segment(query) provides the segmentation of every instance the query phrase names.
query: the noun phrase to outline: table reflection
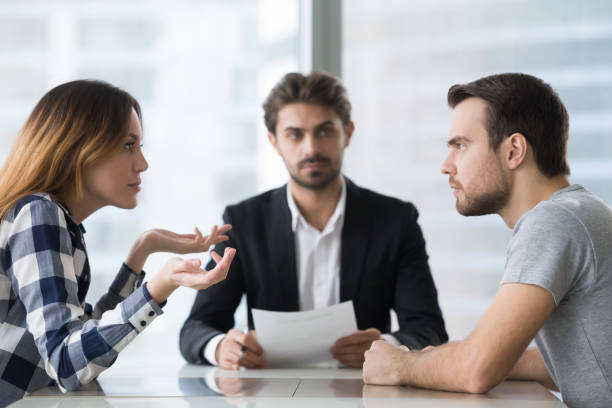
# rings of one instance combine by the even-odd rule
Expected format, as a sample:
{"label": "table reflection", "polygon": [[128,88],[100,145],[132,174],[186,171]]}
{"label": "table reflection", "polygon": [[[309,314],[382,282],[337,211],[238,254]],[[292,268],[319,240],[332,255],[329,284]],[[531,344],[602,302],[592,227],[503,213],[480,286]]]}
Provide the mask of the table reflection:
{"label": "table reflection", "polygon": [[247,396],[256,396],[262,388],[266,380],[257,378],[216,377],[216,383],[222,394],[228,397]]}

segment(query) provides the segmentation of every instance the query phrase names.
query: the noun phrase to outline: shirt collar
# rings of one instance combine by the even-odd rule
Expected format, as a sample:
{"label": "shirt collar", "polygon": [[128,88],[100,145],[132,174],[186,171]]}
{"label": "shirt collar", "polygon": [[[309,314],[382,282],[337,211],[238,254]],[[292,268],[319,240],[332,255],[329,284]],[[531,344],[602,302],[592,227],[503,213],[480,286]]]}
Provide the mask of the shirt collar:
{"label": "shirt collar", "polygon": [[[334,211],[323,231],[324,232],[331,226],[343,221],[346,204],[346,183],[344,177],[341,175],[341,194]],[[305,225],[309,225],[299,210],[291,193],[290,183],[288,183],[286,188],[287,192],[287,200],[292,218],[291,228],[294,233],[296,231],[298,222],[301,222]]]}
{"label": "shirt collar", "polygon": [[66,219],[77,227],[83,234],[87,232],[86,231],[82,223],[77,223],[73,218],[71,213],[66,205],[58,201],[53,199],[48,193],[42,193],[41,196],[42,197],[50,201],[51,201],[60,207],[66,216]]}

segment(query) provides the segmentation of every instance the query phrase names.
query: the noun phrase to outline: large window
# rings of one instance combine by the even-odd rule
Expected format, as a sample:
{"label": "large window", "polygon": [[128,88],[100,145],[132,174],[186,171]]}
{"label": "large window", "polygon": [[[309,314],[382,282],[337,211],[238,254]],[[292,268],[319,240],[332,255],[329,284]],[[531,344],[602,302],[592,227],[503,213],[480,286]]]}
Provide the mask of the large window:
{"label": "large window", "polygon": [[[298,45],[299,5],[297,0],[237,0],[164,2],[143,0],[91,2],[67,0],[59,2],[24,2],[0,1],[0,157],[3,162],[19,129],[39,98],[53,86],[78,78],[102,79],[126,89],[140,101],[144,115],[144,151],[151,167],[143,176],[143,187],[137,209],[128,211],[105,207],[84,222],[93,278],[87,301],[95,302],[110,283],[133,242],[142,230],[157,227],[190,233],[197,224],[205,233],[212,224],[219,223],[224,206],[284,182],[286,177],[282,163],[268,145],[263,122],[261,104],[268,91],[284,72],[298,70]],[[123,353],[117,364],[132,362],[143,365],[154,356],[157,363],[183,364],[178,349],[178,332],[191,307],[195,291],[181,288],[164,308],[165,316],[159,319]],[[150,278],[171,255],[159,254],[151,257],[144,267]],[[245,320],[244,310],[236,316]]]}
{"label": "large window", "polygon": [[457,214],[447,178],[440,174],[440,165],[447,151],[445,141],[450,125],[451,110],[446,106],[446,92],[451,84],[467,82],[489,74],[520,71],[541,77],[556,89],[567,106],[570,116],[569,162],[572,170],[571,182],[582,184],[612,204],[612,74],[612,3],[605,1],[540,1],[512,0],[460,1],[448,0],[428,2],[350,0],[343,2],[343,76],[353,103],[356,131],[346,155],[346,172],[357,182],[389,194],[414,202],[420,211],[420,220],[427,242],[431,265],[451,339],[463,338],[473,329],[497,290],[503,272],[506,246],[512,233],[497,215],[467,219]]}
{"label": "large window", "polygon": [[[156,227],[188,232],[196,225],[204,229],[219,221],[224,206],[287,181],[285,167],[266,141],[260,104],[271,87],[286,71],[310,69],[297,63],[307,41],[298,32],[301,10],[308,10],[311,0],[222,0],[167,2],[149,0],[88,2],[78,0],[18,2],[0,0],[0,160],[4,160],[18,131],[38,99],[53,86],[77,78],[100,78],[127,89],[141,102],[144,113],[144,150],[151,167],[144,175],[139,207],[131,212],[107,207],[84,222],[94,278],[87,301],[94,302],[109,284],[139,232]],[[503,271],[506,245],[511,234],[497,215],[467,219],[457,215],[447,179],[438,172],[446,151],[445,141],[451,119],[445,96],[448,86],[498,72],[521,71],[540,76],[558,90],[572,117],[569,150],[572,178],[612,204],[612,135],[612,6],[609,1],[443,0],[432,2],[349,0],[342,3],[342,74],[353,104],[356,132],[345,156],[345,173],[359,184],[415,203],[418,207],[441,303],[451,338],[466,337],[493,298]],[[179,290],[164,309],[166,314],[133,343],[117,362],[125,368],[146,364],[182,365],[177,346],[179,329],[192,304],[194,291]],[[170,255],[158,253],[145,264],[151,277]],[[323,39],[312,45],[333,52],[334,42]],[[244,309],[237,314],[239,328],[246,326]],[[315,13],[313,27],[325,20]]]}

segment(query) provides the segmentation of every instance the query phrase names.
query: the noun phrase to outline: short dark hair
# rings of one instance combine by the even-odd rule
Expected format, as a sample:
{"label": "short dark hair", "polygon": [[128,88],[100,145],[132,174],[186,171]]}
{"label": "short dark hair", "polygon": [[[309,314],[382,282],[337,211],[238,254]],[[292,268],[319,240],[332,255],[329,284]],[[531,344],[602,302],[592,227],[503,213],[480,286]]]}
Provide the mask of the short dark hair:
{"label": "short dark hair", "polygon": [[325,71],[314,71],[306,76],[300,73],[288,73],[273,88],[263,104],[265,124],[269,132],[275,134],[279,110],[287,104],[300,102],[329,107],[335,110],[344,125],[348,125],[351,120],[351,105],[347,97],[347,92],[339,78]]}
{"label": "short dark hair", "polygon": [[540,79],[530,75],[519,73],[505,73],[485,77],[466,84],[458,84],[451,87],[448,92],[448,105],[454,109],[459,103],[470,97],[477,97],[487,101],[488,109],[485,127],[488,133],[490,147],[495,151],[504,139],[515,133],[523,134],[532,148],[538,168],[546,176],[550,178],[560,174],[568,175],[570,171],[566,158],[569,123],[569,118],[566,109],[558,95],[551,86]]}

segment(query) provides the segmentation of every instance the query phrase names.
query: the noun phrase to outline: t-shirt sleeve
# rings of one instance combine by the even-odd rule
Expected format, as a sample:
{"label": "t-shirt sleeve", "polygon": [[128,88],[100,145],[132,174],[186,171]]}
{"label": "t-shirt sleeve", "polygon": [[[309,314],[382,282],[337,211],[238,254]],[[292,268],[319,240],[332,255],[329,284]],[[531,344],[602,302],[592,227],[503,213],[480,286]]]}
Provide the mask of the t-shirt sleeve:
{"label": "t-shirt sleeve", "polygon": [[555,203],[547,202],[540,204],[522,217],[516,225],[507,252],[507,257],[504,275],[501,283],[519,283],[536,285],[550,291],[557,307],[565,297],[577,291],[587,288],[594,279],[596,266],[594,251],[590,237],[585,227],[575,214]]}

